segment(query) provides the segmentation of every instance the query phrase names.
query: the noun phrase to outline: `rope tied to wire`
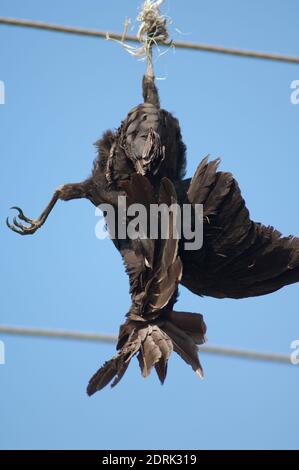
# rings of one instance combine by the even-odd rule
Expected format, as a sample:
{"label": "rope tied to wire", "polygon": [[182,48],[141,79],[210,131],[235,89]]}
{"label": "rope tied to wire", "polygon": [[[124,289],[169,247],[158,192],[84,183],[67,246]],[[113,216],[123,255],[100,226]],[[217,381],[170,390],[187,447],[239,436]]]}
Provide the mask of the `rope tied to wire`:
{"label": "rope tied to wire", "polygon": [[[131,55],[147,62],[147,66],[146,75],[149,77],[154,78],[152,47],[159,44],[170,45],[169,40],[168,26],[170,19],[161,13],[160,8],[164,1],[165,0],[145,0],[136,19],[140,24],[139,29],[137,34],[137,38],[141,44],[141,46],[131,46],[125,43],[126,35],[124,32],[122,44]],[[128,23],[127,20],[125,28],[127,29]]]}

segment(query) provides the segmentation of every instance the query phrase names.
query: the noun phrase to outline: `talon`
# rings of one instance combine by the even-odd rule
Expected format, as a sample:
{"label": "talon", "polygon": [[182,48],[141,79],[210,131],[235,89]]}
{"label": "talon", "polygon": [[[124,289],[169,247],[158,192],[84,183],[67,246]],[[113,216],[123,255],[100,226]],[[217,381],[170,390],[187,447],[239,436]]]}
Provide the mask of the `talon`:
{"label": "talon", "polygon": [[16,233],[22,234],[24,233],[18,230],[12,225],[9,223],[9,219],[7,216],[6,223],[7,227]]}
{"label": "talon", "polygon": [[[25,216],[23,212],[19,207],[15,206],[14,207],[10,208],[18,211],[18,215],[13,218],[13,224],[10,224],[8,216],[6,220],[6,225],[13,231],[18,234],[23,235],[33,234],[40,226],[40,225],[39,221],[35,221]],[[29,226],[28,227],[22,224],[18,221],[18,219],[22,220],[29,224]]]}
{"label": "talon", "polygon": [[13,219],[13,223],[14,225],[22,230],[26,228],[27,227],[25,227],[17,221],[17,217],[14,217]]}
{"label": "talon", "polygon": [[14,206],[9,209],[13,210],[17,210],[19,212],[19,216],[24,216],[24,214],[22,210],[22,209],[17,206]]}
{"label": "talon", "polygon": [[18,215],[19,219],[20,219],[28,223],[29,224],[35,225],[35,221],[34,220],[29,218],[25,216],[21,208],[20,208],[16,206],[12,207],[11,209],[17,210],[19,213]]}
{"label": "talon", "polygon": [[12,227],[10,223],[9,222],[9,217],[7,217],[6,220],[6,224],[8,228],[12,229]]}

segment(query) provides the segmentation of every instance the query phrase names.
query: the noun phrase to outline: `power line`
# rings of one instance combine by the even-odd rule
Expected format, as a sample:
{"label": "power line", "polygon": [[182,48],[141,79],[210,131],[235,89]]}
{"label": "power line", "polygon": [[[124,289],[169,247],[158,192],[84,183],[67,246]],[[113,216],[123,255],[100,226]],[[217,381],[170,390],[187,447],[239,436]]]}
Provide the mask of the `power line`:
{"label": "power line", "polygon": [[[73,331],[45,329],[26,327],[19,327],[2,325],[0,328],[0,334],[37,337],[62,339],[99,342],[114,343],[117,341],[117,336],[107,334],[87,333]],[[241,349],[236,349],[227,347],[212,345],[205,345],[200,347],[199,351],[205,353],[254,360],[264,361],[287,364],[291,365],[290,356],[288,355],[269,352],[263,352]]]}
{"label": "power line", "polygon": [[[260,59],[283,62],[299,64],[299,57],[289,56],[278,54],[244,50],[206,44],[189,42],[187,41],[175,41],[159,45],[164,46],[173,46],[179,49],[183,49],[208,52],[243,57]],[[123,41],[123,34],[113,32],[69,26],[65,26],[50,24],[38,21],[27,20],[12,18],[0,17],[0,24],[30,28],[78,35]],[[124,39],[128,42],[139,43],[139,41],[135,35],[126,35]]]}
{"label": "power line", "polygon": [[98,342],[115,343],[117,340],[117,336],[107,334],[87,333],[72,331],[59,330],[55,330],[26,327],[19,327],[2,325],[0,328],[0,333],[12,335],[29,336],[63,339],[93,341]]}

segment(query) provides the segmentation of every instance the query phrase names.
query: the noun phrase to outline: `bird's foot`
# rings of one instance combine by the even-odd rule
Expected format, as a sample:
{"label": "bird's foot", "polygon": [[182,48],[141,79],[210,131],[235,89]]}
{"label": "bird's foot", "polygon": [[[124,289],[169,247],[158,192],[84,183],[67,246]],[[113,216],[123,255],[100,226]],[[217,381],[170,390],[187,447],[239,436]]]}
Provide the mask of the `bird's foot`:
{"label": "bird's foot", "polygon": [[[18,207],[13,207],[10,209],[14,209],[18,211],[18,216],[14,217],[13,220],[13,224],[9,224],[9,218],[6,219],[6,223],[9,228],[13,231],[21,235],[27,235],[35,233],[37,229],[41,227],[42,223],[40,220],[34,220],[29,218],[25,216],[22,210]],[[19,222],[20,220],[26,222],[27,226]]]}

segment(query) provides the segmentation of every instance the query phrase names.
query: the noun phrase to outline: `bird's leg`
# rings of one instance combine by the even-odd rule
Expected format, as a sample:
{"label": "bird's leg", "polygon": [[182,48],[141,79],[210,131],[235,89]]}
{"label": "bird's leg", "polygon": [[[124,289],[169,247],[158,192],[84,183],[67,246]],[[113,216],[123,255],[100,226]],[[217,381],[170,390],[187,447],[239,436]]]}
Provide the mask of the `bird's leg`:
{"label": "bird's leg", "polygon": [[[59,199],[66,201],[74,199],[83,198],[88,198],[87,187],[87,181],[82,183],[70,184],[66,184],[58,188],[54,193],[52,198],[38,219],[34,220],[25,216],[22,210],[18,207],[12,207],[12,209],[16,209],[18,212],[18,216],[14,217],[13,224],[9,224],[9,220],[7,217],[6,223],[9,228],[15,232],[21,235],[27,235],[35,233],[45,222],[56,203]],[[24,222],[29,225],[23,225],[20,221]]]}
{"label": "bird's leg", "polygon": [[144,102],[146,103],[150,103],[157,107],[158,108],[160,108],[160,103],[159,96],[157,88],[155,84],[155,79],[152,77],[147,76],[149,75],[144,75],[142,84],[143,90],[143,94]]}
{"label": "bird's leg", "polygon": [[155,82],[155,78],[153,66],[152,47],[151,45],[148,45],[147,54],[147,69],[146,73],[143,78],[142,89],[143,87],[143,97],[145,103],[150,103],[160,109],[160,103],[158,91]]}

